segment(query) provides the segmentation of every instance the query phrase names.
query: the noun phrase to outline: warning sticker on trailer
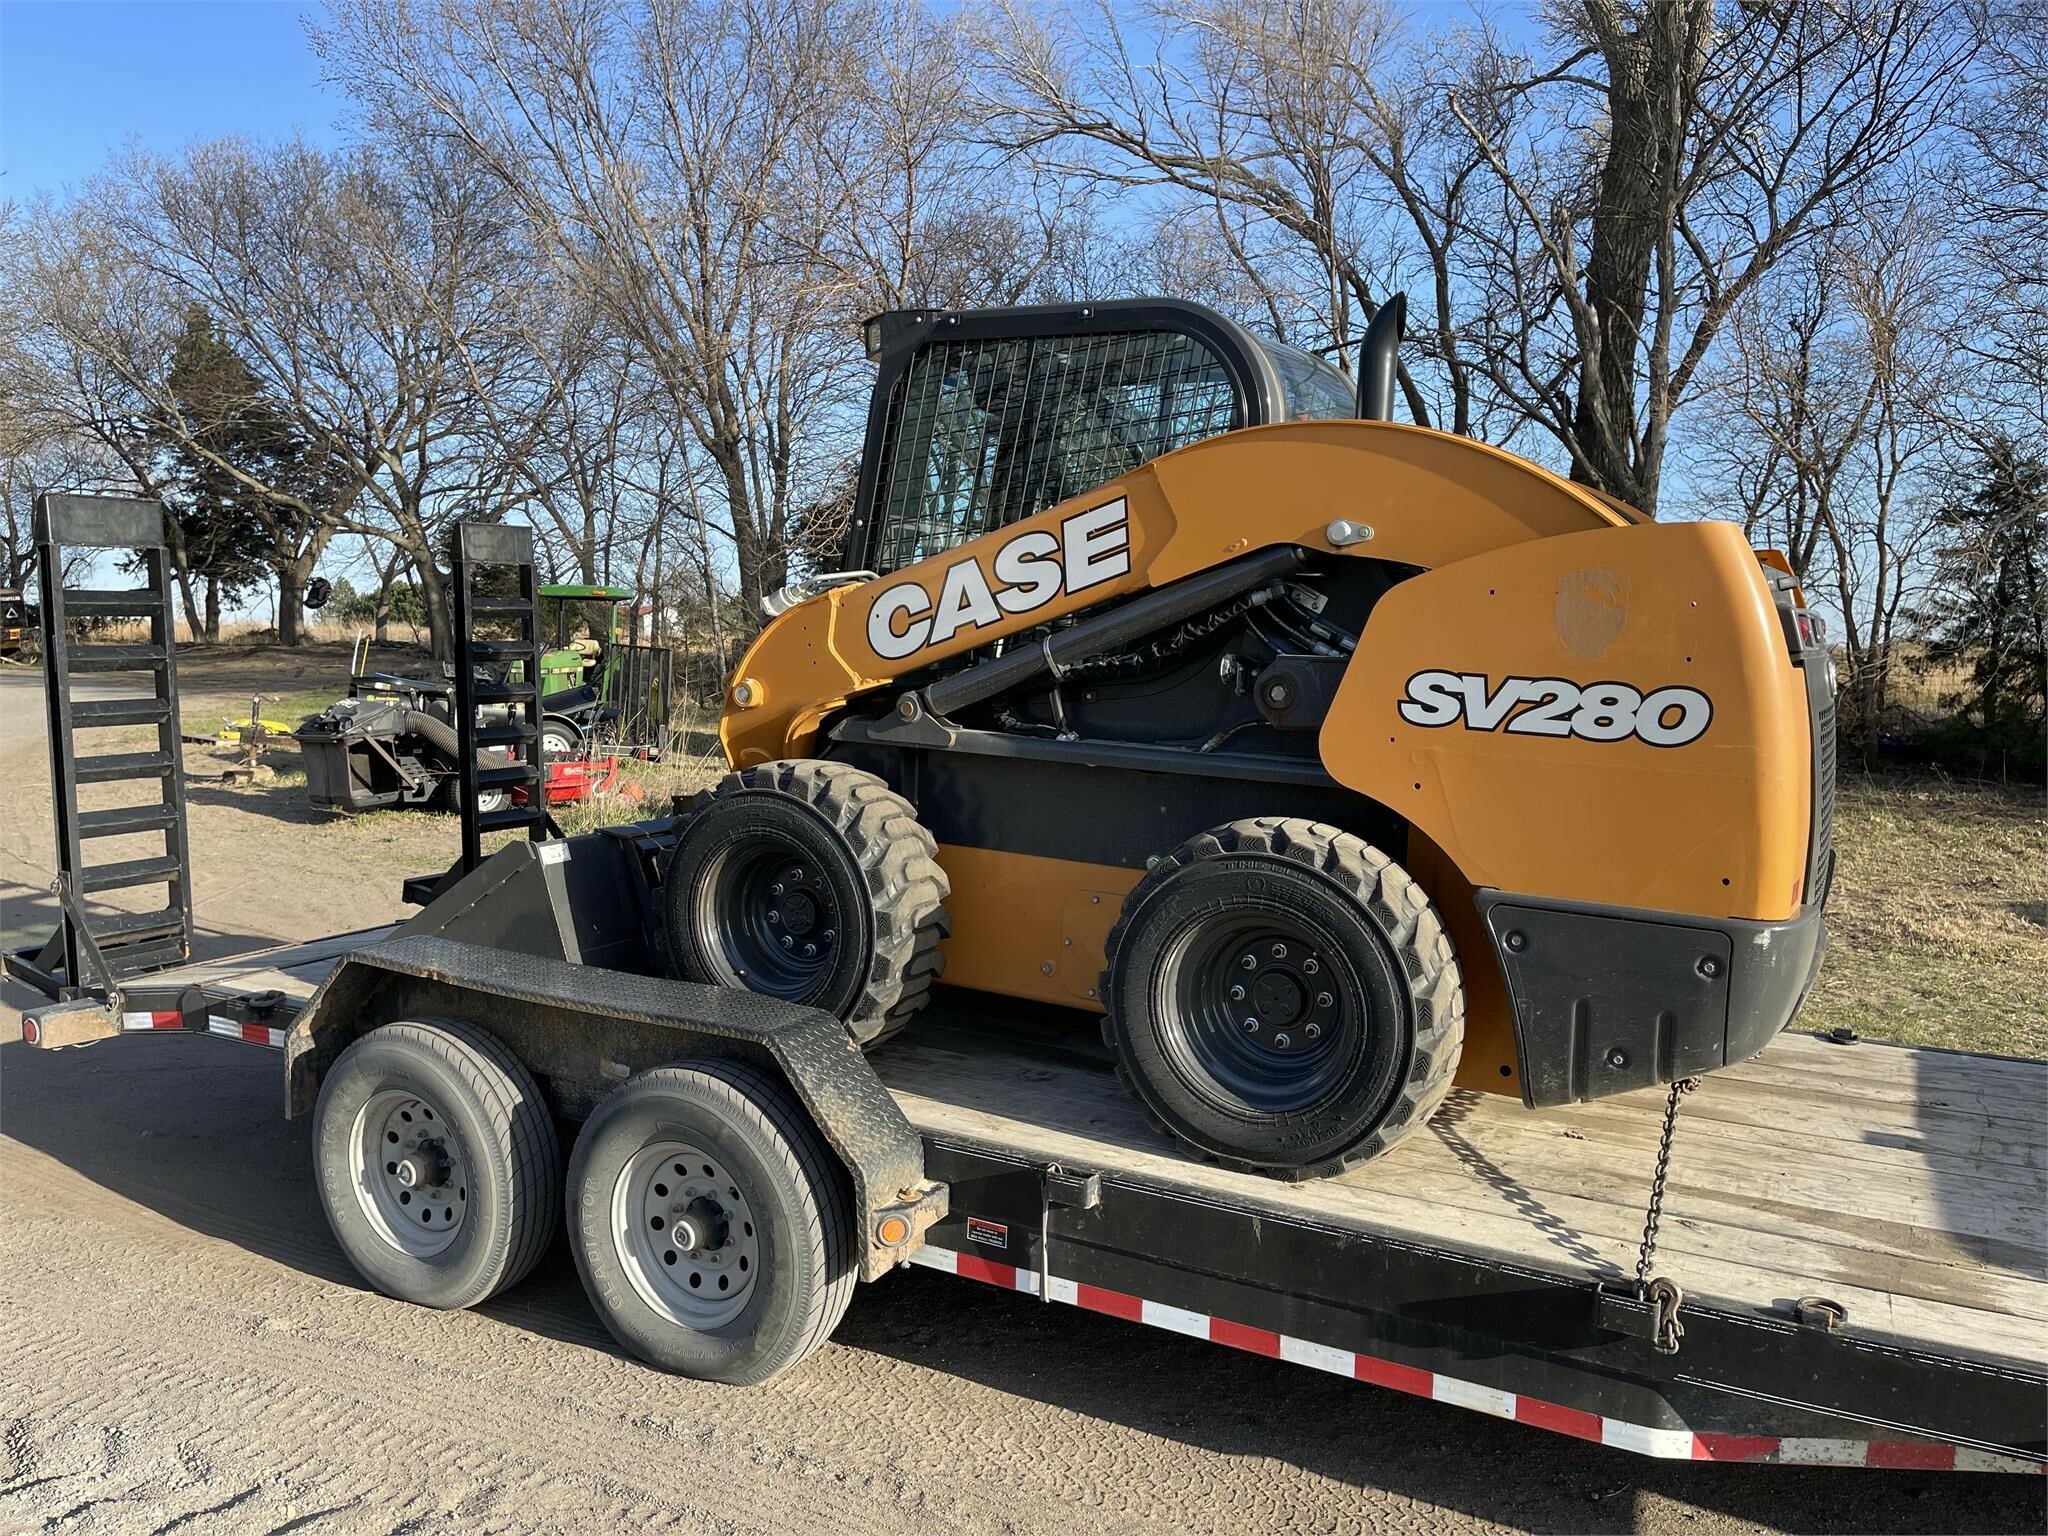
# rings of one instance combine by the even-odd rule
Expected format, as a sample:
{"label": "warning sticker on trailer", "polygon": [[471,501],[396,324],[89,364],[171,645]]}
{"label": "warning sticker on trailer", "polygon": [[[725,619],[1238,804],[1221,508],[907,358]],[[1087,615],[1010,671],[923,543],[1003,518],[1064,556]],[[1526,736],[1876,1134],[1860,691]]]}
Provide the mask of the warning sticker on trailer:
{"label": "warning sticker on trailer", "polygon": [[1008,1233],[1005,1225],[969,1217],[966,1222],[967,1236],[973,1242],[1005,1250],[1008,1245]]}

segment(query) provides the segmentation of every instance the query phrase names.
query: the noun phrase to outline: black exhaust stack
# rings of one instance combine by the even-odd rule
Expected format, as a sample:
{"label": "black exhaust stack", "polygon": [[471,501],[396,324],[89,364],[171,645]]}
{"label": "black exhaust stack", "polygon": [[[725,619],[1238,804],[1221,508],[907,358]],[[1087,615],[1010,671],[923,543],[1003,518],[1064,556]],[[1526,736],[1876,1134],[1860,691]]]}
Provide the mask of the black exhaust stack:
{"label": "black exhaust stack", "polygon": [[1357,400],[1357,414],[1360,419],[1392,421],[1398,366],[1398,354],[1405,330],[1406,294],[1393,296],[1379,308],[1369,325],[1363,341]]}

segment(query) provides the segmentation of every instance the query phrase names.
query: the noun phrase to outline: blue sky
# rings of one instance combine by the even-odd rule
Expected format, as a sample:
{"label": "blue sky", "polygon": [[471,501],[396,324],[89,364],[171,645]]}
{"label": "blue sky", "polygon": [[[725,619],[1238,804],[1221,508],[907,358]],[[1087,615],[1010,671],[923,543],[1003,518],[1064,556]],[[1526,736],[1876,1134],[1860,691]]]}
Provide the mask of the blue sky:
{"label": "blue sky", "polygon": [[173,153],[190,142],[237,132],[268,140],[302,129],[315,142],[333,142],[344,103],[339,92],[321,86],[318,63],[306,41],[301,19],[318,8],[291,0],[0,0],[0,199],[25,200],[40,190],[55,192],[98,171],[110,154],[132,139],[151,151]]}

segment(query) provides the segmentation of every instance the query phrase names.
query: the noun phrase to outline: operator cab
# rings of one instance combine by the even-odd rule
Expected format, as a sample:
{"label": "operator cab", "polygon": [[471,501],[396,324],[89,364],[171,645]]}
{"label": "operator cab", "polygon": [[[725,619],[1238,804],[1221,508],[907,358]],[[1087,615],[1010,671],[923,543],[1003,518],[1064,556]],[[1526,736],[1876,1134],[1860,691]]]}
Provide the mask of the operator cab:
{"label": "operator cab", "polygon": [[1092,489],[1174,449],[1239,428],[1296,420],[1355,417],[1354,387],[1344,374],[1319,356],[1253,333],[1200,304],[1160,298],[1087,304],[887,313],[865,322],[863,339],[878,368],[856,505],[844,558],[846,570],[888,574]]}

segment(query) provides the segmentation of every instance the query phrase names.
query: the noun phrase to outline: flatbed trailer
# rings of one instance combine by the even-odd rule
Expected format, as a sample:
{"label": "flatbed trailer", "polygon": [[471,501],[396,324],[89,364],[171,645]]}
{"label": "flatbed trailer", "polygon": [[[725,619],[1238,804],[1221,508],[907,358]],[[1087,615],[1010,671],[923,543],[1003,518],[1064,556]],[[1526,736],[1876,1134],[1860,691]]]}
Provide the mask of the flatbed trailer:
{"label": "flatbed trailer", "polygon": [[[452,1144],[487,1210],[462,1238],[490,1229],[495,1276],[457,1295],[394,1282],[375,1253],[342,1243],[380,1289],[435,1306],[469,1306],[530,1269],[565,1202],[584,1288],[615,1334],[648,1359],[662,1351],[615,1320],[624,1278],[591,1273],[593,1241],[643,1242],[675,1220],[659,1248],[743,1258],[741,1215],[784,1234],[752,1249],[762,1276],[804,1270],[803,1240],[766,1171],[751,1199],[710,1166],[674,1169],[698,1185],[635,1215],[641,1174],[561,1167],[558,1125],[585,1161],[612,1106],[686,1076],[765,1129],[818,1203],[807,1289],[809,1311],[784,1322],[792,1347],[758,1371],[698,1369],[715,1380],[761,1380],[822,1344],[855,1284],[911,1263],[1655,1457],[2040,1473],[2048,1455],[2048,1064],[1786,1033],[1682,1102],[1652,1090],[1538,1113],[1462,1092],[1395,1152],[1331,1179],[1291,1184],[1190,1159],[1118,1089],[1091,1017],[952,994],[881,1049],[863,1055],[830,1013],[667,978],[656,887],[686,811],[564,840],[537,805],[478,815],[474,740],[464,742],[462,857],[444,874],[406,882],[419,913],[401,924],[205,962],[192,961],[170,599],[153,504],[46,497],[37,514],[58,846],[58,926],[44,943],[6,954],[7,970],[55,999],[22,1015],[23,1040],[40,1049],[84,1046],[141,1031],[202,1033],[281,1051],[286,1113],[315,1113],[321,1194],[336,1228],[372,1187],[459,1203],[446,1161]],[[476,1148],[396,1129],[433,1096],[379,1082],[350,1123],[320,1109],[360,1047],[397,1038],[477,1064],[503,1115]],[[537,655],[529,551],[506,529],[465,529],[455,585],[463,680],[478,646]],[[63,587],[66,543],[141,551],[149,584],[116,592]],[[71,643],[64,626],[69,611],[146,617],[146,644]],[[143,724],[159,731],[157,753],[78,751],[78,732]],[[148,691],[123,700],[73,702],[71,671],[139,675]],[[160,857],[87,864],[82,838],[162,834]],[[471,592],[471,536],[525,583],[517,598]],[[520,755],[487,782],[537,784],[537,696],[525,728],[501,727]],[[147,806],[86,810],[80,787],[143,780],[160,788]],[[164,885],[169,904],[141,915],[94,910],[94,891]],[[476,641],[466,617],[473,601],[524,626],[524,641]],[[486,855],[487,833],[527,833]]]}
{"label": "flatbed trailer", "polygon": [[[1655,1092],[1534,1114],[1482,1095],[1462,1095],[1398,1153],[1330,1180],[1291,1184],[1190,1161],[1119,1089],[1088,1025],[954,995],[866,1061],[917,1135],[927,1177],[949,1190],[949,1204],[907,1263],[1661,1458],[2041,1473],[2048,1450],[2048,1063],[1786,1033],[1752,1062],[1717,1074],[1687,1102],[1676,1141],[1657,1252],[1684,1289],[1678,1351],[1659,1353],[1631,1283],[1664,1104]],[[162,972],[125,991],[120,1030],[199,1032],[281,1049],[323,982],[348,958],[374,956],[397,930],[375,929]],[[74,1003],[26,1013],[24,1038],[53,1046],[84,1017]]]}

